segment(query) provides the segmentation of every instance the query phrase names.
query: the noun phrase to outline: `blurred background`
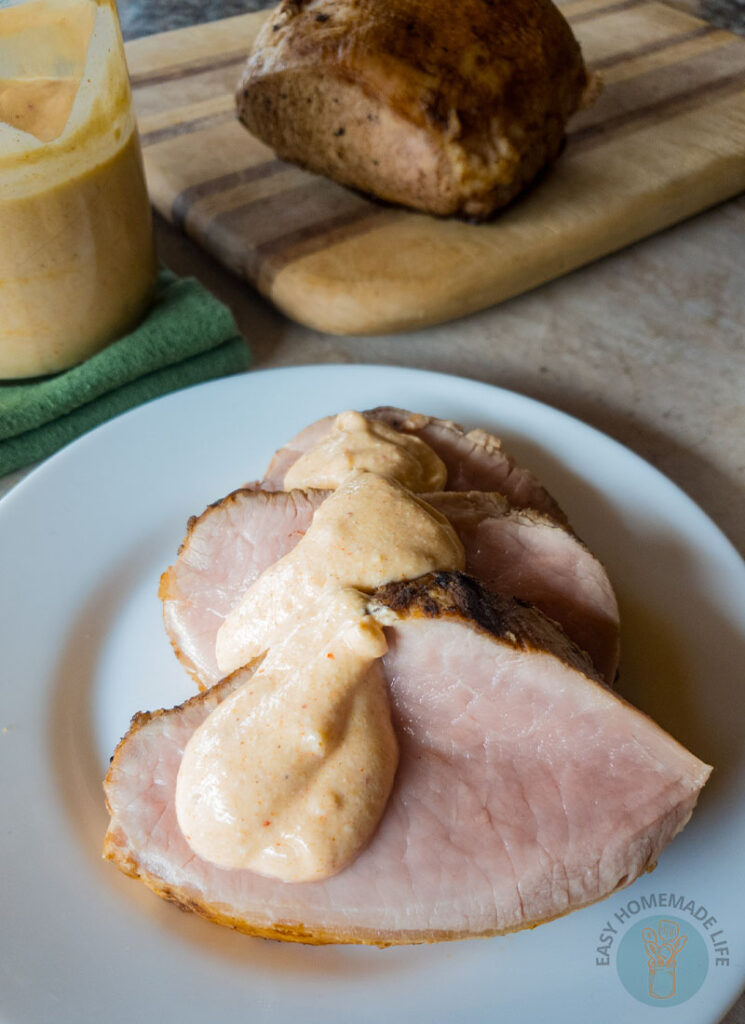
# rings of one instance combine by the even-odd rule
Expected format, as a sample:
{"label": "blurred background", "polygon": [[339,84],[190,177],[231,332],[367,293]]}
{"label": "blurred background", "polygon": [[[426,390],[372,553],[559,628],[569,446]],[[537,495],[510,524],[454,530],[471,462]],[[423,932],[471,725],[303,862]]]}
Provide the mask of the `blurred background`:
{"label": "blurred background", "polygon": [[[119,0],[118,5],[124,38],[129,39],[158,32],[182,27],[275,6],[273,0]],[[672,0],[672,5],[693,12],[713,23],[745,34],[745,0]]]}

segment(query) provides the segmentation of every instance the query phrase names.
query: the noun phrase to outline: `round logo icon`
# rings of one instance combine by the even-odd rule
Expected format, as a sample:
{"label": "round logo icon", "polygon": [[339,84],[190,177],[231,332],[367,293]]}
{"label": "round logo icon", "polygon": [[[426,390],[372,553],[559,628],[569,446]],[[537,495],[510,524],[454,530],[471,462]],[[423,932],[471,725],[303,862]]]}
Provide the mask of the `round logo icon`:
{"label": "round logo icon", "polygon": [[709,954],[705,941],[693,923],[679,918],[657,914],[636,922],[623,937],[617,951],[616,966],[619,977],[626,990],[639,1001],[650,1006],[675,1006],[687,1001],[700,989],[707,975],[709,964]]}

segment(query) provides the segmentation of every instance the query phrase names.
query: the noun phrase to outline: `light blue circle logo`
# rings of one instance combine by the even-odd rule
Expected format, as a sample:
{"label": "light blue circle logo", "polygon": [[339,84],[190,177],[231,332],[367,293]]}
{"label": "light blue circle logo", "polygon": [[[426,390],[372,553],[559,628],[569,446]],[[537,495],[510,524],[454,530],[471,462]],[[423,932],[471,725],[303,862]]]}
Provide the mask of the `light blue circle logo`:
{"label": "light blue circle logo", "polygon": [[709,964],[709,954],[704,939],[693,923],[679,918],[654,915],[637,922],[624,936],[618,948],[616,966],[620,980],[628,992],[639,1001],[649,1006],[672,1007],[687,1001],[700,989],[707,975]]}

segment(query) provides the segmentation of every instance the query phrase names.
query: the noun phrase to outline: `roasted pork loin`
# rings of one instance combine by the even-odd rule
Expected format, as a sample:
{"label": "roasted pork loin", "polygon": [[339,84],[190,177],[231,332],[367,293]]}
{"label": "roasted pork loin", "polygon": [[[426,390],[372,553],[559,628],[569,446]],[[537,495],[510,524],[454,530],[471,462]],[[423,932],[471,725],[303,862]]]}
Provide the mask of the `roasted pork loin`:
{"label": "roasted pork loin", "polygon": [[527,186],[561,151],[567,118],[580,106],[588,81],[580,49],[564,17],[549,0],[462,0],[456,4],[433,0],[282,0],[259,33],[237,91],[238,115],[245,125],[283,158],[380,198],[440,215],[460,214],[479,220],[489,216]]}

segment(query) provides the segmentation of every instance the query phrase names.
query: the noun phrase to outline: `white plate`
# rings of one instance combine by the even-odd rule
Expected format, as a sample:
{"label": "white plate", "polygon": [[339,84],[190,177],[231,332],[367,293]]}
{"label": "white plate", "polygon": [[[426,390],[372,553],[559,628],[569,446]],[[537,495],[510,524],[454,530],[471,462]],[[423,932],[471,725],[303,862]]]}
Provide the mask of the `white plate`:
{"label": "white plate", "polygon": [[[742,882],[745,818],[742,724],[745,717],[745,565],[711,521],[674,485],[633,453],[574,419],[526,398],[472,381],[395,368],[318,366],[250,374],[190,389],[148,404],[92,432],[41,466],[0,502],[0,652],[3,676],[0,718],[0,1019],[8,1024],[44,1021],[109,1024],[145,1021],[356,1022],[548,1021],[639,1022],[658,1019],[665,1004],[645,1006],[626,992],[614,966],[595,965],[602,924],[644,894],[674,892],[707,907],[728,942],[730,966],[712,963],[700,992],[674,1010],[676,1024],[716,1022],[734,999],[744,978],[745,888]],[[337,409],[390,403],[489,428],[541,477],[569,513],[578,531],[605,561],[619,593],[624,623],[621,690],[716,769],[690,824],[666,851],[657,870],[607,901],[534,930],[496,939],[387,950],[285,945],[242,937],[172,908],[99,858],[106,819],[100,782],[110,753],[135,710],[177,703],[193,691],[164,638],[156,594],[158,575],[174,557],[188,515],[262,471],[273,450],[309,421]]]}

